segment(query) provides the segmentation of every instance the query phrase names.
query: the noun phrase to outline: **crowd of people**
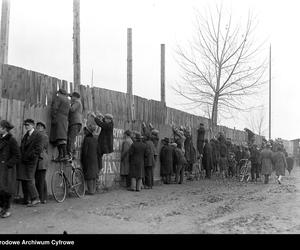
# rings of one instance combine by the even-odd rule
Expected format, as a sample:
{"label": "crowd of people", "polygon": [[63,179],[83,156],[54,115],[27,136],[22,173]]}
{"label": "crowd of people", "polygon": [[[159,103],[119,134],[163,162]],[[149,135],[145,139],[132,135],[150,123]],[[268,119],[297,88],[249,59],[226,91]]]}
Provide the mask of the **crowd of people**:
{"label": "crowd of people", "polygon": [[[147,127],[144,122],[140,132],[127,130],[124,133],[124,139],[122,144],[121,155],[120,175],[129,191],[140,191],[144,189],[152,189],[154,185],[154,178],[153,173],[159,161],[161,181],[165,184],[183,184],[185,175],[187,180],[192,180],[193,173],[196,165],[205,172],[205,177],[209,179],[214,173],[224,178],[235,178],[240,176],[243,162],[251,162],[251,181],[258,181],[260,176],[264,176],[264,183],[268,184],[271,173],[275,170],[278,182],[280,185],[286,169],[290,172],[293,167],[293,158],[288,156],[281,142],[266,141],[259,147],[250,140],[247,146],[235,145],[222,132],[210,140],[206,139],[204,126],[201,122],[197,132],[196,147],[194,146],[191,129],[172,126],[173,134],[170,138],[166,137],[160,140],[158,131],[150,123]],[[16,187],[14,186],[17,179],[21,184],[23,195],[22,203],[28,206],[35,206],[40,203],[46,203],[48,196],[46,177],[46,172],[49,165],[48,146],[50,141],[58,150],[58,157],[52,161],[59,162],[69,162],[75,159],[75,140],[82,128],[82,104],[80,100],[80,94],[76,92],[69,94],[60,88],[51,104],[51,123],[50,138],[46,133],[46,124],[41,121],[36,122],[31,119],[26,119],[23,123],[26,133],[22,138],[20,147],[10,131],[15,127],[8,121],[0,120],[0,217],[6,218],[11,215],[11,206]],[[86,194],[95,194],[98,175],[102,168],[102,156],[113,152],[113,132],[114,124],[112,114],[89,113],[93,121],[84,127],[84,137],[80,154],[81,166],[85,177],[87,190]],[[94,135],[98,125],[101,129],[99,135]]]}
{"label": "crowd of people", "polygon": [[188,180],[191,180],[196,164],[202,166],[198,169],[205,171],[205,178],[210,179],[213,173],[222,178],[235,178],[240,179],[242,168],[245,164],[249,164],[249,177],[247,181],[255,182],[260,181],[262,176],[266,185],[269,181],[269,177],[274,170],[277,177],[277,181],[280,185],[286,169],[291,173],[294,163],[293,157],[287,155],[282,143],[278,141],[264,141],[260,147],[250,141],[247,146],[233,144],[230,138],[225,138],[224,133],[219,133],[216,137],[209,140],[205,138],[205,132],[204,125],[200,124],[197,135],[197,151],[194,146],[190,129],[178,128],[173,127],[173,138],[166,137],[161,140],[162,146],[159,153],[156,146],[158,141],[158,131],[150,127],[150,132],[143,131],[142,135],[138,132],[125,131],[125,139],[122,146],[121,159],[121,176],[126,179],[126,184],[130,191],[140,191],[142,187],[145,189],[152,188],[153,184],[153,170],[156,165],[156,161],[160,160],[160,171],[161,179],[164,184],[178,183],[179,184],[183,183],[185,173]]}

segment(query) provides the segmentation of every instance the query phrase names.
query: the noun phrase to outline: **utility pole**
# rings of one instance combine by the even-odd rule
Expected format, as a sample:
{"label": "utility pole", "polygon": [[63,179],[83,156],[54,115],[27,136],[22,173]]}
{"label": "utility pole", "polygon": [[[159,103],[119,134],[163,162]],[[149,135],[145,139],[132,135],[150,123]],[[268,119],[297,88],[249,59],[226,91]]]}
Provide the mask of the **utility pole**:
{"label": "utility pole", "polygon": [[2,0],[2,6],[1,25],[0,44],[0,64],[7,64],[8,62],[8,53],[9,33],[9,29],[10,9],[10,0]]}
{"label": "utility pole", "polygon": [[133,129],[133,124],[131,123],[135,120],[134,111],[134,103],[132,87],[132,30],[133,29],[129,28],[127,30],[127,97],[129,102],[128,103],[128,120],[130,121],[132,129]]}
{"label": "utility pole", "polygon": [[161,101],[164,105],[166,104],[165,95],[165,44],[161,44]]}
{"label": "utility pole", "polygon": [[271,46],[270,44],[269,55],[269,141],[271,138]]}
{"label": "utility pole", "polygon": [[80,57],[80,0],[73,0],[73,72],[74,90],[77,91],[79,90],[79,86],[81,82],[81,76]]}

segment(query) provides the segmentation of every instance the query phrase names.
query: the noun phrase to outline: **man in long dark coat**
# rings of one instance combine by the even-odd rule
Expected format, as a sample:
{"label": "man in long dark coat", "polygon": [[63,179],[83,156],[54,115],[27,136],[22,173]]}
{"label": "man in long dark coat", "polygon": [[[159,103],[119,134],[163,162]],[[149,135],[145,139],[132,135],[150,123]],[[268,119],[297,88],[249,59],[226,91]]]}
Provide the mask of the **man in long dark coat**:
{"label": "man in long dark coat", "polygon": [[36,188],[34,184],[35,173],[37,166],[38,160],[42,151],[42,137],[39,132],[34,129],[34,120],[30,119],[26,119],[24,122],[24,125],[27,132],[22,139],[21,144],[21,161],[19,165],[18,163],[17,170],[17,179],[21,181],[24,198],[24,203],[28,205],[28,206],[32,206],[36,205],[40,202],[38,193]]}
{"label": "man in long dark coat", "polygon": [[42,138],[42,151],[39,158],[37,167],[35,175],[35,183],[37,190],[39,194],[39,198],[41,201],[44,205],[47,201],[48,194],[47,187],[46,176],[46,172],[48,168],[49,162],[48,150],[49,140],[48,136],[46,133],[46,126],[44,122],[40,121],[38,122],[37,123],[37,129],[39,132]]}
{"label": "man in long dark coat", "polygon": [[259,177],[259,162],[260,152],[258,150],[256,145],[254,145],[250,148],[250,152],[251,170],[251,181],[257,181]]}
{"label": "man in long dark coat", "polygon": [[140,133],[136,133],[135,140],[131,146],[129,151],[130,159],[130,167],[131,187],[130,191],[141,191],[142,181],[145,175],[144,167],[145,159],[150,156],[148,156],[149,153],[148,148],[144,142],[142,142],[142,137]]}
{"label": "man in long dark coat", "polygon": [[104,117],[101,113],[97,116],[94,115],[96,114],[92,114],[96,123],[101,129],[100,133],[98,137],[98,141],[97,154],[98,160],[99,172],[102,168],[102,157],[104,154],[108,154],[113,152],[113,127],[114,129],[113,116],[110,114],[105,114]]}
{"label": "man in long dark coat", "polygon": [[0,123],[0,217],[5,218],[11,216],[10,208],[11,206],[13,194],[15,193],[15,186],[16,182],[15,179],[16,165],[20,158],[20,153],[18,145],[16,140],[9,131],[15,127],[7,121],[3,119]]}
{"label": "man in long dark coat", "polygon": [[82,115],[83,109],[82,104],[80,98],[80,94],[77,92],[73,92],[71,96],[71,106],[69,110],[68,121],[69,121],[68,128],[68,137],[67,146],[68,158],[71,159],[73,158],[75,151],[75,142],[76,136],[80,133],[82,126]]}
{"label": "man in long dark coat", "polygon": [[84,130],[85,136],[83,142],[81,150],[81,158],[80,156],[83,171],[87,186],[87,194],[89,195],[93,195],[96,191],[96,180],[98,172],[97,146],[98,142],[96,137],[93,134],[96,128],[95,125],[90,125],[84,128]]}
{"label": "man in long dark coat", "polygon": [[130,167],[129,150],[133,142],[131,138],[131,131],[127,130],[124,133],[124,140],[122,144],[121,151],[121,159],[120,172],[120,176],[124,179],[125,179],[127,189],[130,185],[130,181],[131,183],[129,171]]}
{"label": "man in long dark coat", "polygon": [[145,186],[146,190],[148,188],[152,189],[153,185],[153,172],[155,165],[155,152],[156,150],[152,140],[151,139],[151,135],[149,134],[147,134],[145,143],[147,147],[148,152],[145,161]]}
{"label": "man in long dark coat", "polygon": [[294,157],[293,157],[289,155],[288,156],[286,159],[287,163],[287,169],[289,173],[290,174],[293,168],[294,162]]}
{"label": "man in long dark coat", "polygon": [[190,131],[186,131],[185,135],[186,139],[184,143],[185,153],[185,157],[187,162],[187,166],[186,171],[188,171],[189,176],[192,173],[193,169],[193,165],[196,161],[196,151],[193,144],[191,132]]}
{"label": "man in long dark coat", "polygon": [[204,124],[202,123],[200,123],[199,129],[197,131],[197,149],[199,153],[199,155],[202,155],[203,153],[204,140],[205,136],[205,131]]}
{"label": "man in long dark coat", "polygon": [[202,159],[203,165],[204,170],[205,168],[206,174],[206,178],[210,179],[211,177],[211,171],[213,168],[212,150],[212,148],[210,144],[207,139],[205,139],[205,143],[203,151],[203,161]]}
{"label": "man in long dark coat", "polygon": [[70,102],[68,98],[66,90],[62,89],[59,89],[56,96],[54,98],[51,105],[51,125],[50,138],[50,142],[57,146],[59,154],[58,157],[54,160],[59,161],[68,159],[67,154],[67,145],[68,123],[69,125],[68,118],[70,106]]}
{"label": "man in long dark coat", "polygon": [[172,146],[169,145],[169,138],[164,138],[162,141],[163,145],[160,152],[160,164],[161,168],[160,169],[160,173],[162,177],[164,184],[170,184],[171,182],[171,176],[173,172],[173,157],[174,151],[172,147]]}

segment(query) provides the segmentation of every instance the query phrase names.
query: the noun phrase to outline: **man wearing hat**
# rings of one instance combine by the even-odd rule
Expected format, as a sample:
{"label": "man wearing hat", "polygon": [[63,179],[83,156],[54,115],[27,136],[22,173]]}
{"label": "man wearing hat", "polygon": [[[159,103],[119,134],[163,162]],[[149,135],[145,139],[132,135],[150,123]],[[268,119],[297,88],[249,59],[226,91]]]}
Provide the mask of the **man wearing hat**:
{"label": "man wearing hat", "polygon": [[264,183],[267,184],[268,184],[269,180],[269,176],[271,175],[273,169],[273,165],[272,160],[273,154],[271,150],[271,146],[270,142],[267,142],[266,145],[266,147],[261,151],[260,156],[262,167],[262,169],[261,174],[264,175],[265,178]]}
{"label": "man wearing hat", "polygon": [[47,134],[46,133],[46,125],[44,122],[40,121],[36,123],[36,128],[42,137],[42,151],[39,157],[36,171],[35,176],[35,183],[37,190],[39,194],[39,198],[41,202],[41,203],[45,204],[47,201],[48,194],[47,189],[46,177],[46,173],[48,166],[49,162],[48,149],[49,139]]}
{"label": "man wearing hat", "polygon": [[33,128],[35,124],[33,119],[27,119],[24,121],[24,125],[26,133],[22,139],[21,144],[21,160],[17,167],[17,179],[21,181],[24,198],[24,203],[28,205],[28,206],[32,206],[37,205],[39,202],[40,204],[39,195],[36,188],[34,184],[35,174],[39,158],[43,148],[43,139],[40,133]]}
{"label": "man wearing hat", "polygon": [[85,136],[82,144],[81,151],[81,158],[80,156],[83,171],[87,186],[87,194],[93,195],[96,191],[96,182],[98,171],[97,147],[97,143],[98,145],[97,139],[94,135],[94,133],[96,129],[96,125],[91,124],[84,128],[84,132]]}
{"label": "man wearing hat", "polygon": [[67,148],[68,158],[71,160],[75,152],[75,140],[81,129],[82,125],[82,115],[83,109],[82,104],[80,98],[80,94],[77,92],[73,92],[71,96],[71,106],[69,110],[68,121],[69,122],[68,127],[68,135]]}
{"label": "man wearing hat", "polygon": [[105,114],[104,117],[100,113],[97,117],[93,112],[91,115],[94,119],[96,123],[101,129],[100,133],[98,137],[98,142],[97,153],[99,169],[100,171],[102,168],[102,158],[103,154],[108,154],[113,152],[113,127],[114,129],[113,116],[110,114]]}
{"label": "man wearing hat", "polygon": [[68,118],[70,106],[70,102],[68,98],[67,92],[63,89],[59,89],[59,90],[53,100],[51,106],[51,123],[50,138],[50,142],[54,144],[54,146],[57,146],[59,155],[58,156],[55,160],[58,161],[65,160],[68,158],[67,155],[67,147],[68,123]]}
{"label": "man wearing hat", "polygon": [[169,138],[165,137],[162,141],[163,145],[160,151],[160,164],[161,168],[160,169],[160,174],[165,185],[166,184],[170,184],[171,182],[171,176],[173,172],[173,149],[169,144]]}
{"label": "man wearing hat", "polygon": [[145,160],[148,156],[149,153],[148,148],[144,142],[142,142],[142,137],[140,133],[136,133],[135,138],[135,140],[131,146],[129,150],[130,162],[130,171],[129,171],[131,179],[131,191],[141,191],[142,181],[142,180],[145,176],[144,166]]}
{"label": "man wearing hat", "polygon": [[6,120],[1,120],[0,125],[0,216],[3,218],[9,217],[11,214],[10,209],[12,202],[12,198],[15,192],[16,181],[15,174],[16,169],[16,165],[19,161],[20,157],[20,153],[18,145],[16,140],[9,131],[15,127]]}
{"label": "man wearing hat", "polygon": [[124,140],[122,144],[121,151],[121,159],[120,172],[121,178],[126,180],[126,186],[127,188],[130,187],[130,175],[129,171],[130,167],[129,154],[129,150],[133,142],[131,138],[131,132],[130,130],[126,130],[124,133]]}

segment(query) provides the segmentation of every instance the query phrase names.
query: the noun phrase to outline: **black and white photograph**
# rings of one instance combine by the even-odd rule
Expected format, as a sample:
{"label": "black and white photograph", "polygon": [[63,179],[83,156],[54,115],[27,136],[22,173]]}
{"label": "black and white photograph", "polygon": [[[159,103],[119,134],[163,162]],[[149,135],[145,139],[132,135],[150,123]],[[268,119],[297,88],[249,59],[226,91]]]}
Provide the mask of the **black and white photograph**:
{"label": "black and white photograph", "polygon": [[[188,235],[283,235],[300,233],[300,87],[298,78],[300,51],[299,14],[300,4],[298,0],[156,0],[0,0],[0,213],[0,245],[28,245],[69,246],[77,243],[59,238],[39,241],[29,237],[35,235]],[[6,240],[5,236],[27,234],[26,240]]]}

